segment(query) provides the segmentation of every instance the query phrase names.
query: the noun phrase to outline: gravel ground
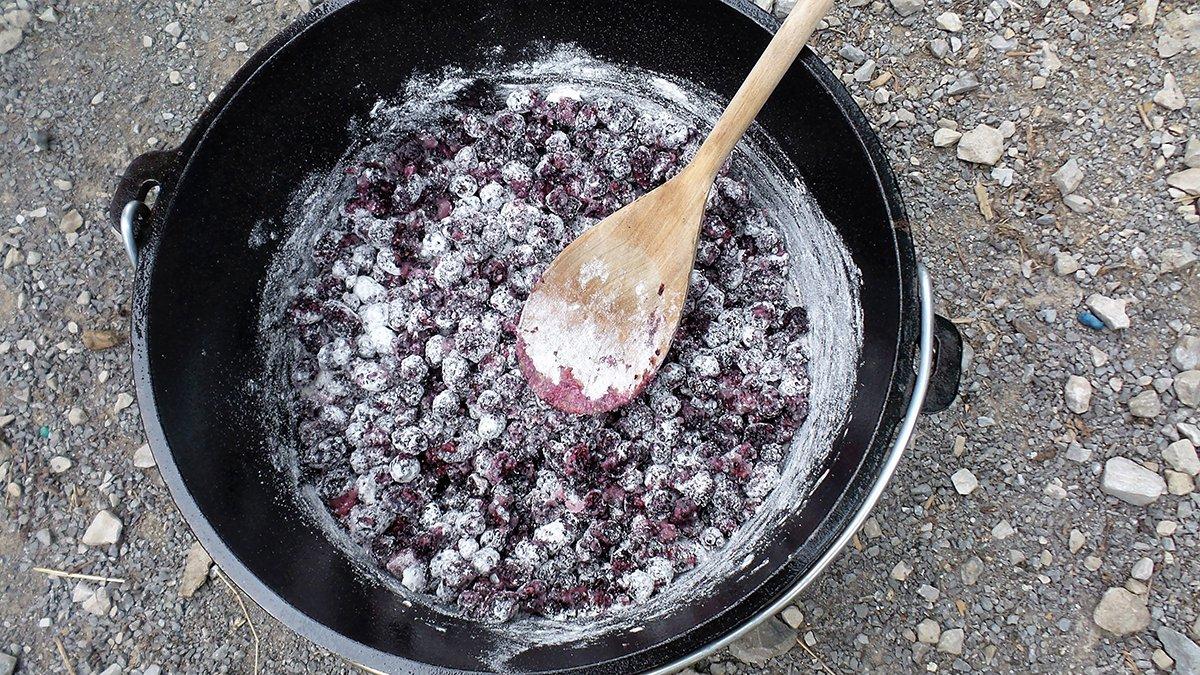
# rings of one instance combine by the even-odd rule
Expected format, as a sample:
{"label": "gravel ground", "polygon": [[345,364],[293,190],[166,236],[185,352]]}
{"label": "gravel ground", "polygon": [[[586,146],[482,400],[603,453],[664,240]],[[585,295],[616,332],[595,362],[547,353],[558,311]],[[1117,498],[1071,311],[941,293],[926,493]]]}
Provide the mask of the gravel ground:
{"label": "gravel ground", "polygon": [[[971,351],[960,401],[947,412],[925,420],[879,508],[847,552],[792,610],[744,644],[694,667],[706,673],[907,671],[1068,672],[1197,672],[1200,666],[1200,498],[1193,488],[1195,428],[1200,352],[1200,313],[1195,196],[1200,190],[1200,159],[1200,121],[1200,13],[1195,4],[1133,0],[1089,6],[1085,1],[848,0],[818,35],[816,48],[844,78],[882,135],[909,201],[920,251],[934,278],[941,312],[958,321]],[[6,224],[0,239],[0,622],[0,652],[15,656],[21,673],[252,672],[256,641],[230,588],[209,567],[193,542],[154,467],[146,467],[125,342],[131,272],[102,214],[116,176],[136,154],[180,140],[209,97],[253,50],[306,8],[306,0],[183,0],[173,3],[3,0],[0,34],[0,140],[5,150],[0,205]],[[354,672],[343,660],[311,646],[252,606],[263,672]],[[59,579],[33,570],[37,566],[125,579],[123,584]]]}

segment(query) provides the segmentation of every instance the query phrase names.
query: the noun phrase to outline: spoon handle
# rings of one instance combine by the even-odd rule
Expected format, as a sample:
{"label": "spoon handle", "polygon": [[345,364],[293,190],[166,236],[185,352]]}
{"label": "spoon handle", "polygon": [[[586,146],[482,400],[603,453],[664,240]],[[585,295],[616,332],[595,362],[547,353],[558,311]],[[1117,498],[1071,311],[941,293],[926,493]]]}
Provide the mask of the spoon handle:
{"label": "spoon handle", "polygon": [[697,153],[692,165],[705,173],[711,181],[747,130],[805,45],[819,22],[831,7],[833,0],[800,0],[775,35]]}

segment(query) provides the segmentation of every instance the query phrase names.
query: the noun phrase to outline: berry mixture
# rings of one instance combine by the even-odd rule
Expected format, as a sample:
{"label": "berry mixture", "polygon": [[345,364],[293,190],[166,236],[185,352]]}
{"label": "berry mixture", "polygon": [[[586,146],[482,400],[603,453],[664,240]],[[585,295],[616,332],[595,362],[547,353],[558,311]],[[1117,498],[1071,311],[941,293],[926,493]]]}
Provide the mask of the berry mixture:
{"label": "berry mixture", "polygon": [[518,367],[514,332],[523,302],[541,271],[577,234],[676,173],[702,140],[695,127],[665,112],[648,112],[610,98],[548,100],[535,89],[519,89],[506,97],[488,96],[461,105],[457,114],[382,146],[346,172],[354,186],[342,212],[311,245],[311,276],[302,281],[287,310],[299,354],[291,366],[301,480],[314,487],[336,521],[406,588],[480,621],[502,622],[522,613],[546,616],[591,615],[644,601],[708,556],[715,555],[776,487],[791,437],[807,415],[806,311],[788,299],[788,257],[781,233],[755,204],[739,173],[726,167],[711,195],[681,328],[660,374],[632,404],[601,416],[576,416],[552,408],[533,395]]}

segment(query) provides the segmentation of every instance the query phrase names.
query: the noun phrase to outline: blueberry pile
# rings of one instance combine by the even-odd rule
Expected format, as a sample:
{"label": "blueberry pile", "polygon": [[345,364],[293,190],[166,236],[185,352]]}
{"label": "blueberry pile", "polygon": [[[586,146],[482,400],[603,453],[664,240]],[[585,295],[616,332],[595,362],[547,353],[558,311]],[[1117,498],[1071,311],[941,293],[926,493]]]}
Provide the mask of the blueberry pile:
{"label": "blueberry pile", "polygon": [[647,112],[611,98],[549,100],[535,89],[473,105],[387,145],[346,172],[354,187],[343,211],[311,245],[312,275],[303,280],[287,311],[299,354],[291,368],[302,480],[314,486],[336,521],[404,586],[479,621],[502,622],[522,613],[550,616],[597,614],[611,607],[640,603],[723,546],[777,485],[790,439],[807,414],[806,315],[786,294],[788,258],[781,233],[753,201],[739,173],[726,167],[711,195],[683,322],[669,358],[655,380],[633,404],[603,416],[574,416],[551,408],[531,394],[516,363],[514,329],[524,300],[538,275],[561,249],[587,227],[674,175],[702,140],[693,126],[664,112]]}

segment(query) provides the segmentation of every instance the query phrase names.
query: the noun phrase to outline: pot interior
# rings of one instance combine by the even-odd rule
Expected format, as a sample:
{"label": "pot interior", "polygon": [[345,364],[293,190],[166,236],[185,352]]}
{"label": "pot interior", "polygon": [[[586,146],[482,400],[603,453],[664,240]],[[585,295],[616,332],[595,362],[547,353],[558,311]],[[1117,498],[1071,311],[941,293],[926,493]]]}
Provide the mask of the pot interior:
{"label": "pot interior", "polygon": [[[265,381],[258,322],[262,288],[295,190],[309,175],[331,169],[354,143],[352,121],[365,117],[378,100],[395,98],[411,75],[453,65],[469,72],[485,64],[521,61],[549,44],[572,43],[605,61],[633,64],[731,96],[770,39],[750,5],[708,0],[549,0],[494,3],[484,0],[358,1],[327,9],[322,18],[278,46],[278,50],[220,111],[198,144],[150,239],[137,314],[136,355],[147,428],[168,484],[189,522],[221,566],[266,609],[303,634],[355,660],[385,670],[429,666],[464,671],[495,670],[508,642],[493,629],[411,604],[368,578],[299,509],[289,483],[269,460],[270,432],[255,385]],[[861,272],[862,345],[848,418],[821,470],[826,476],[765,541],[759,563],[712,592],[632,630],[616,632],[586,643],[533,646],[514,655],[503,666],[521,671],[634,672],[674,661],[733,631],[789,589],[825,553],[875,481],[911,384],[915,330],[912,255],[895,186],[861,114],[816,57],[806,51],[758,119],[794,165]]]}

